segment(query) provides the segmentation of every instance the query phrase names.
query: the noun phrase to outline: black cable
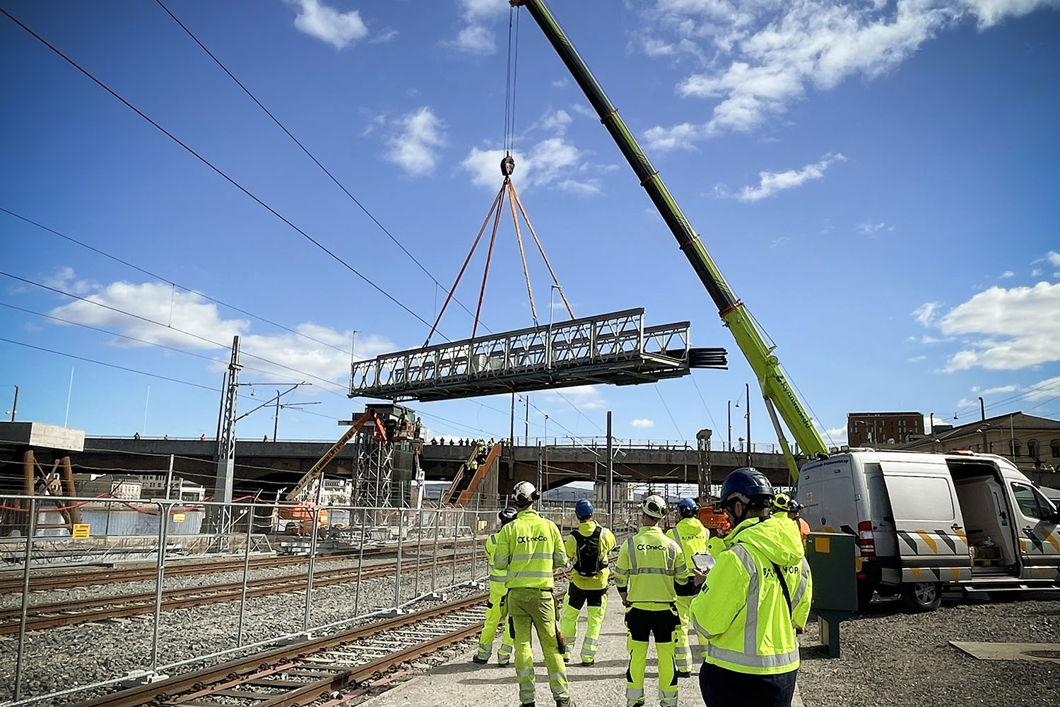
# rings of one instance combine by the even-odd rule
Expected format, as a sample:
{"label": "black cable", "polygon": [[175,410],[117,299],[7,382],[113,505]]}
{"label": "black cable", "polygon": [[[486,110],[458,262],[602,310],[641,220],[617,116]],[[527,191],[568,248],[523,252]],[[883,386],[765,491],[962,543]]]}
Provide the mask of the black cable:
{"label": "black cable", "polygon": [[[72,66],[154,127],[180,146],[221,177],[253,200],[318,248],[327,254],[381,294],[425,325],[430,326],[429,322],[349,264],[339,256],[281,214],[260,198],[137,108],[104,83],[4,9],[0,7],[0,12]],[[449,339],[439,332],[444,338]]]}
{"label": "black cable", "polygon": [[[441,287],[441,284],[435,277],[332,173],[319,160],[263,103],[212,53],[183,22],[179,20],[161,0],[155,1],[173,20],[243,91],[330,179],[337,186],[351,199],[372,222],[385,234],[432,280]],[[454,296],[455,301],[470,315],[471,311]]]}
{"label": "black cable", "polygon": [[192,294],[198,295],[209,301],[219,304],[227,308],[279,328],[311,341],[331,348],[346,354],[345,350],[323,341],[319,340],[278,323],[257,315],[208,295],[200,291],[189,288],[148,270],[60,232],[22,215],[0,206],[0,211],[34,226],[142,273]]}
{"label": "black cable", "polygon": [[215,392],[220,392],[220,389],[200,384],[151,373],[114,364],[104,362],[80,356],[33,345],[27,343],[0,337],[0,341],[66,357],[82,361],[155,378]]}
{"label": "black cable", "polygon": [[[220,348],[226,349],[230,346],[186,330],[176,327],[93,300],[2,271],[0,271],[0,275],[43,289],[100,307],[116,313],[165,328],[178,333],[183,334]],[[304,371],[276,362],[255,354],[243,352],[245,356],[251,357],[269,364],[319,381],[326,384],[335,386],[341,389],[346,389],[346,384],[326,379]]]}

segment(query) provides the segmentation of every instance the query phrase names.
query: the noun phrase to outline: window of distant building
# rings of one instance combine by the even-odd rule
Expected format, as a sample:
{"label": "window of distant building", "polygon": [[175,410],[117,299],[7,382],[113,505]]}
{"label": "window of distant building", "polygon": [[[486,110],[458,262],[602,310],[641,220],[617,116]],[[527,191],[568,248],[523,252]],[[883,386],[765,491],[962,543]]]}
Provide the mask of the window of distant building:
{"label": "window of distant building", "polygon": [[1018,440],[1010,440],[1010,452],[1011,456],[1016,457],[1020,456],[1021,450],[1021,442]]}
{"label": "window of distant building", "polygon": [[1037,439],[1029,439],[1028,442],[1028,456],[1032,458],[1037,460],[1039,457],[1039,443]]}
{"label": "window of distant building", "polygon": [[1051,454],[1053,458],[1060,458],[1060,440],[1055,439],[1050,442]]}

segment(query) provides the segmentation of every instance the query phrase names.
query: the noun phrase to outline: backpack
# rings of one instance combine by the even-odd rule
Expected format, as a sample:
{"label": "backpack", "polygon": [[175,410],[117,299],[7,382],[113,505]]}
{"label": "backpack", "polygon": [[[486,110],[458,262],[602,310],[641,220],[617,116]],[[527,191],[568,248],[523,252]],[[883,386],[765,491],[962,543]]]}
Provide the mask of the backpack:
{"label": "backpack", "polygon": [[603,530],[602,526],[597,526],[592,534],[587,537],[577,532],[571,533],[576,541],[576,558],[573,568],[581,577],[593,577],[600,573],[604,567],[600,552],[600,539]]}

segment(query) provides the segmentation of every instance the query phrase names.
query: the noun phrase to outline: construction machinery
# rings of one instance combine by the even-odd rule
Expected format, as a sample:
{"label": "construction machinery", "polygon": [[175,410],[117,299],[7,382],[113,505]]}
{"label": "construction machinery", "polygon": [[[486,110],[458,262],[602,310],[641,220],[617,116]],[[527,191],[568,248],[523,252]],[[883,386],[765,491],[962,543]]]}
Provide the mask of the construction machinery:
{"label": "construction machinery", "polygon": [[787,462],[792,483],[798,478],[798,463],[781,426],[778,414],[794,439],[801,456],[812,458],[829,451],[802,403],[783,373],[774,346],[768,344],[746,307],[735,295],[671,194],[616,110],[542,0],[509,0],[513,7],[526,7],[587,97],[646,191],[717,307],[723,322],[730,330],[756,377]]}
{"label": "construction machinery", "polygon": [[503,445],[499,443],[488,445],[480,441],[472,446],[471,454],[455,475],[450,487],[442,494],[440,501],[442,505],[451,505],[460,507],[468,505],[473,498],[480,484],[484,480],[503,451]]}

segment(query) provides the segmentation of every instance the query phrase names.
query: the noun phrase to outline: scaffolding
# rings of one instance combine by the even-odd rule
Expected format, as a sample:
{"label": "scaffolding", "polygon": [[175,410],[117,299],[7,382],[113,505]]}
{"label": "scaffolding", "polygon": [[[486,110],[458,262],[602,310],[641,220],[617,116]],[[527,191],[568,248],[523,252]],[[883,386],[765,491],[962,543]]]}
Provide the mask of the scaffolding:
{"label": "scaffolding", "polygon": [[689,342],[689,322],[683,322],[645,327],[643,307],[388,354],[353,363],[349,397],[429,401],[596,384],[634,385],[687,375],[692,367],[725,368],[725,349],[691,349]]}

